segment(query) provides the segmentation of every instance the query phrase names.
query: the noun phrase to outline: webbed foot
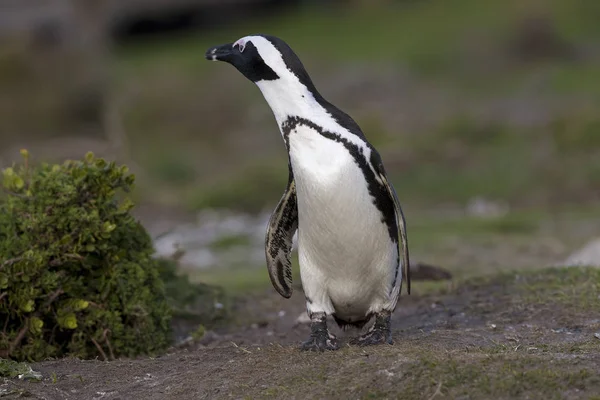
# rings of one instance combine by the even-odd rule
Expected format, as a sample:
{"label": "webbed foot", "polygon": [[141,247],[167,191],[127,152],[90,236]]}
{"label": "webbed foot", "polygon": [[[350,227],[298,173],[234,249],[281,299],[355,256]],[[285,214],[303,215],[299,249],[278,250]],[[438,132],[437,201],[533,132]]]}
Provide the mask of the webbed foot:
{"label": "webbed foot", "polygon": [[326,317],[325,313],[316,313],[311,315],[311,334],[309,339],[301,344],[300,349],[303,351],[319,351],[323,352],[327,350],[337,350],[339,347],[337,340],[338,339],[327,330]]}
{"label": "webbed foot", "polygon": [[390,325],[391,319],[391,314],[388,310],[383,312],[376,314],[376,319],[374,325],[369,330],[369,331],[357,338],[351,341],[352,344],[363,346],[383,344],[393,344]]}
{"label": "webbed foot", "polygon": [[329,350],[331,351],[336,350],[339,348],[337,340],[335,337],[331,338],[326,335],[313,335],[311,334],[310,338],[306,341],[302,343],[300,349],[304,351],[322,351]]}

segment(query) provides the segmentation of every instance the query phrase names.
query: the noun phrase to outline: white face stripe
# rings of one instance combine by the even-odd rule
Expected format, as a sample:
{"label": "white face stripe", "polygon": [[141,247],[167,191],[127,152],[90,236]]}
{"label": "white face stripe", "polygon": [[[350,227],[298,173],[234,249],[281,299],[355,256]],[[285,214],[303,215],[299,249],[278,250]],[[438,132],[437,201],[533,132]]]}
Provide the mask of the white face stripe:
{"label": "white face stripe", "polygon": [[235,42],[253,43],[262,59],[280,78],[276,80],[263,80],[256,83],[272,110],[280,129],[283,123],[291,116],[298,116],[312,121],[327,131],[338,134],[345,139],[363,149],[364,157],[370,161],[371,150],[361,138],[353,134],[339,124],[315,99],[313,95],[305,85],[301,83],[297,76],[289,70],[280,51],[267,39],[261,36],[246,36]]}
{"label": "white face stripe", "polygon": [[237,46],[239,48],[240,52],[243,52],[245,48],[247,41],[247,39],[246,38],[242,38],[233,43],[232,47],[236,48],[235,47]]}

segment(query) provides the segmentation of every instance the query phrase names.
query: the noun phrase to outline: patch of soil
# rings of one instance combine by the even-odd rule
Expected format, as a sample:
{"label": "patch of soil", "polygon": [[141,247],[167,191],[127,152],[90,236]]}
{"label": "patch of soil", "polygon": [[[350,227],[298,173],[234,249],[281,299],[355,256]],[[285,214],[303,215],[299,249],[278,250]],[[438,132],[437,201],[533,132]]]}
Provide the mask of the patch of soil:
{"label": "patch of soil", "polygon": [[362,348],[348,345],[348,338],[359,333],[355,331],[340,332],[330,324],[341,339],[342,350],[320,354],[299,352],[296,346],[309,335],[308,325],[295,321],[304,309],[302,294],[297,292],[290,301],[280,298],[273,290],[245,299],[237,305],[238,326],[218,332],[210,332],[198,343],[171,351],[162,357],[108,362],[68,359],[42,362],[32,366],[44,376],[43,382],[4,381],[0,386],[0,397],[13,398],[27,397],[41,399],[111,399],[296,398],[395,398],[399,396],[406,399],[451,398],[555,398],[578,399],[600,394],[600,341],[593,336],[600,330],[600,301],[597,290],[600,274],[596,269],[552,270],[526,274],[505,274],[448,288],[433,294],[403,296],[393,319],[393,345]]}

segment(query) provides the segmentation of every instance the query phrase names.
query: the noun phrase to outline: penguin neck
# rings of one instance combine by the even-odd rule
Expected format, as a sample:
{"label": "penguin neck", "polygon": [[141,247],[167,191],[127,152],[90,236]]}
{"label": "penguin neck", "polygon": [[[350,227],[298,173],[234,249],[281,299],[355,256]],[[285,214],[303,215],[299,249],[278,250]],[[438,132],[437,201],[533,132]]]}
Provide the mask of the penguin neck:
{"label": "penguin neck", "polygon": [[330,104],[315,90],[310,90],[297,79],[288,79],[283,78],[269,81],[263,80],[256,83],[270,107],[274,115],[278,125],[281,129],[283,123],[290,117],[298,117],[310,120],[322,126],[336,129],[341,128],[337,122],[323,105]]}

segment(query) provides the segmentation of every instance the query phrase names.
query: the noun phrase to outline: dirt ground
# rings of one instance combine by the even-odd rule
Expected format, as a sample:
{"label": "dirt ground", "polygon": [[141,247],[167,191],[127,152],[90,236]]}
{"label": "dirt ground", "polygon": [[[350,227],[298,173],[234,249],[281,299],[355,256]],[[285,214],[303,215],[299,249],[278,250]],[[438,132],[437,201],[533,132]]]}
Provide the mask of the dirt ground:
{"label": "dirt ground", "polygon": [[415,294],[403,297],[393,319],[393,345],[362,348],[347,345],[348,337],[355,335],[355,331],[337,332],[342,339],[342,348],[336,352],[320,353],[302,353],[296,347],[309,333],[308,325],[295,322],[303,310],[302,294],[297,291],[290,301],[281,298],[272,290],[241,300],[235,307],[240,318],[236,327],[219,332],[208,332],[201,341],[185,348],[173,349],[162,357],[108,362],[71,360],[48,361],[32,365],[33,369],[42,373],[44,378],[40,383],[6,379],[0,386],[0,398],[67,399],[217,399],[292,398],[515,399],[600,399],[600,270],[584,268],[541,270],[523,273],[508,273],[457,283],[446,282],[434,287],[416,286]]}

